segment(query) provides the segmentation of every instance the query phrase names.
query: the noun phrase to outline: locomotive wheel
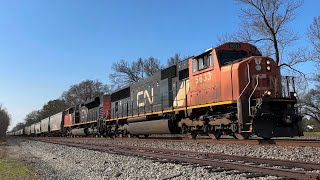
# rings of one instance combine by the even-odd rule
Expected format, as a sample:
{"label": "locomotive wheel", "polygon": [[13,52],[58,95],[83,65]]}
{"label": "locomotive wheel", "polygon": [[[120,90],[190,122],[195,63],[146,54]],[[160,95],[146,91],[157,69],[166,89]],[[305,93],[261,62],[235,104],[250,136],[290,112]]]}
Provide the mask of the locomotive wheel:
{"label": "locomotive wheel", "polygon": [[219,132],[215,132],[213,133],[208,133],[208,136],[213,139],[220,139],[222,134]]}
{"label": "locomotive wheel", "polygon": [[234,133],[233,136],[235,139],[244,140],[248,139],[251,134],[249,133]]}
{"label": "locomotive wheel", "polygon": [[144,135],[145,138],[148,138],[150,136],[148,135]]}
{"label": "locomotive wheel", "polygon": [[129,138],[133,137],[131,135],[131,134],[128,133],[127,136]]}

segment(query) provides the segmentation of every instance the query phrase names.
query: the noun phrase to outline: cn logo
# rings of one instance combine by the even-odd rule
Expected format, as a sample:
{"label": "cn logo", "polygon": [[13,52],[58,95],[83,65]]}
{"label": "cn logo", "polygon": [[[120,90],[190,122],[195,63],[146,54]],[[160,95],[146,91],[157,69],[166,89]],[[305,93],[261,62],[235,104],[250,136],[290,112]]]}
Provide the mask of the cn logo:
{"label": "cn logo", "polygon": [[[137,105],[138,107],[142,107],[145,106],[145,103],[147,99],[150,105],[151,104],[153,103],[153,88],[151,88],[151,97],[149,94],[148,90],[139,91],[137,94]],[[139,100],[139,98],[141,99],[143,100]],[[142,96],[143,98],[140,97]]]}

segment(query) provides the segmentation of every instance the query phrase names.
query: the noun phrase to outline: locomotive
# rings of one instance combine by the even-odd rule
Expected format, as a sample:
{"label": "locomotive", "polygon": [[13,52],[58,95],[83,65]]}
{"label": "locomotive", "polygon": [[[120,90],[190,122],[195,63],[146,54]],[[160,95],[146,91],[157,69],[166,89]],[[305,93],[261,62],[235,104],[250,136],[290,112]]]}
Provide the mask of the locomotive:
{"label": "locomotive", "polygon": [[[203,134],[207,135],[214,139],[218,139],[223,135],[230,135],[239,139],[245,139],[254,134],[265,139],[276,137],[285,137],[302,136],[303,132],[301,124],[302,118],[299,114],[296,107],[297,102],[294,81],[294,77],[281,77],[280,70],[275,61],[268,57],[262,56],[256,47],[248,43],[230,42],[214,48],[209,49],[198,55],[190,57],[167,68],[155,73],[150,77],[118,90],[109,95],[94,98],[51,117],[46,118],[38,124],[25,128],[25,134],[32,134],[31,132],[42,134],[75,135],[75,136],[90,135],[117,136],[121,137],[128,136],[143,136],[147,137],[152,134],[189,134],[193,138]],[[51,124],[51,118],[56,122]]]}

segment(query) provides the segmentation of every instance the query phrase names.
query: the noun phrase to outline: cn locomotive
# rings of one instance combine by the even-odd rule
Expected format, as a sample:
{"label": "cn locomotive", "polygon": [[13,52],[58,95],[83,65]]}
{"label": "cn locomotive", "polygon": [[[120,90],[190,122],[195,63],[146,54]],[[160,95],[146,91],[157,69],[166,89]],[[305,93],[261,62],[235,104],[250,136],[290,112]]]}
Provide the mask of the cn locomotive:
{"label": "cn locomotive", "polygon": [[258,49],[253,45],[246,43],[231,42],[207,50],[199,55],[188,58],[156,73],[152,76],[116,91],[109,95],[94,98],[51,117],[46,118],[39,123],[25,128],[23,132],[16,133],[30,135],[41,134],[77,136],[88,135],[115,136],[120,137],[129,136],[148,136],[152,134],[189,134],[193,139],[202,133],[214,139],[218,139],[223,135],[230,135],[239,139],[245,139],[254,134],[265,139],[276,137],[290,137],[303,135],[301,124],[302,118],[299,114],[296,107],[297,102],[294,81],[294,77],[282,77],[278,65],[269,57],[262,56]]}

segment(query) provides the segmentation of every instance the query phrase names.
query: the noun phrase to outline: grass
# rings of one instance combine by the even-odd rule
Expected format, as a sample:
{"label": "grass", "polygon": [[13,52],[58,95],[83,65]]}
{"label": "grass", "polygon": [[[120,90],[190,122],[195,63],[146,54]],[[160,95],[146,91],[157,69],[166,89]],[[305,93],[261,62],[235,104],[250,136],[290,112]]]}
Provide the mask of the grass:
{"label": "grass", "polygon": [[0,159],[0,179],[4,180],[8,179],[9,180],[21,180],[30,179],[30,173],[31,167],[28,166],[18,162],[9,160]]}

